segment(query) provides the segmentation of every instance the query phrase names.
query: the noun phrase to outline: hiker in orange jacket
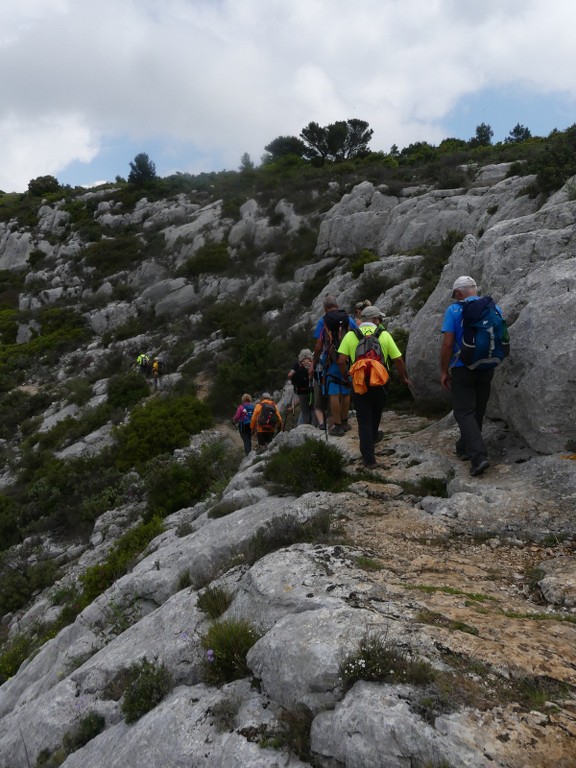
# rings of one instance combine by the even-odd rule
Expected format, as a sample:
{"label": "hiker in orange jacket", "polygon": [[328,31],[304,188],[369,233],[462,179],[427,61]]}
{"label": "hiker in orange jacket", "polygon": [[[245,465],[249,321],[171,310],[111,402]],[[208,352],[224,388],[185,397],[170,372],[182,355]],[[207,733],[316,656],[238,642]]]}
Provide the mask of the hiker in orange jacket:
{"label": "hiker in orange jacket", "polygon": [[282,420],[281,415],[274,401],[269,393],[265,392],[262,396],[261,400],[256,404],[250,424],[252,433],[257,435],[258,446],[264,446],[269,444],[276,433],[282,430]]}

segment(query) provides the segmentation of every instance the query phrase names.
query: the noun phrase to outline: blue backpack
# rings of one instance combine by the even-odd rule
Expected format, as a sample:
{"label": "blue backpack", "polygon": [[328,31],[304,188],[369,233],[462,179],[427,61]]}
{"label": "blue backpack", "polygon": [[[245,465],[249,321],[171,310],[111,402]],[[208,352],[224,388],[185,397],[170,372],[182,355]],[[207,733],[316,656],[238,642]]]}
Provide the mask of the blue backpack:
{"label": "blue backpack", "polygon": [[248,402],[243,405],[242,417],[238,425],[240,431],[250,431],[250,425],[253,413],[255,406],[253,402]]}
{"label": "blue backpack", "polygon": [[509,353],[510,341],[506,323],[491,297],[486,295],[476,300],[460,302],[462,306],[462,320],[463,338],[458,358],[471,370],[495,368]]}

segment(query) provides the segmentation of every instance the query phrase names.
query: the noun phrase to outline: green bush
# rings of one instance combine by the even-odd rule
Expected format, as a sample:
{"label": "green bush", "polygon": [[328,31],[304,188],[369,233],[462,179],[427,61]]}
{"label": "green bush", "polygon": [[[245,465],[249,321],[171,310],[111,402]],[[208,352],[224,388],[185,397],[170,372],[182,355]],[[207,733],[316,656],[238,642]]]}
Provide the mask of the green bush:
{"label": "green bush", "polygon": [[128,234],[119,234],[111,238],[106,238],[93,243],[86,247],[83,254],[86,265],[94,268],[94,277],[98,280],[104,277],[135,266],[142,258],[142,243],[136,235]]}
{"label": "green bush", "polygon": [[72,732],[67,732],[63,738],[63,745],[67,753],[70,754],[80,749],[104,730],[105,726],[105,718],[100,714],[92,710],[80,721]]}
{"label": "green bush", "polygon": [[34,564],[29,564],[24,560],[18,560],[12,561],[6,552],[0,560],[0,574],[2,585],[0,596],[0,615],[17,611],[27,604],[35,592],[53,584],[60,576],[57,566],[51,561],[45,561]]}
{"label": "green bush", "polygon": [[19,634],[2,648],[0,655],[0,685],[1,685],[16,674],[21,665],[30,654],[34,647],[34,641],[30,634]]}
{"label": "green bush", "polygon": [[64,205],[63,210],[70,214],[70,222],[72,229],[78,233],[83,242],[92,242],[99,241],[102,236],[102,231],[101,226],[98,221],[94,219],[94,215],[96,208],[96,201],[90,201],[72,200]]}
{"label": "green bush", "polygon": [[129,408],[137,403],[143,398],[150,394],[150,388],[144,376],[135,371],[128,371],[130,372],[117,374],[113,376],[108,380],[107,389],[107,397],[109,405],[115,408]]}
{"label": "green bush", "polygon": [[95,457],[82,457],[65,460],[54,458],[50,451],[32,453],[25,459],[31,462],[22,476],[23,489],[21,518],[20,523],[24,532],[65,528],[68,534],[85,534],[90,532],[95,517],[109,507],[99,508],[94,502],[105,494],[119,500],[122,496],[123,474],[111,465],[113,456],[105,451]]}
{"label": "green bush", "polygon": [[232,601],[232,595],[226,590],[220,587],[216,587],[208,586],[205,590],[198,594],[197,601],[197,607],[208,615],[212,619],[218,619],[228,608]]}
{"label": "green bush", "polygon": [[261,635],[250,623],[242,619],[229,619],[213,623],[201,640],[201,646],[205,649],[206,653],[203,665],[203,679],[208,684],[218,685],[248,676],[250,671],[246,663],[246,655]]}
{"label": "green bush", "polygon": [[55,365],[62,353],[76,347],[89,339],[92,334],[83,316],[74,309],[67,307],[49,307],[39,311],[35,317],[40,326],[40,333],[29,341],[22,344],[7,344],[0,348],[0,362],[6,366],[5,373],[15,370],[24,370],[29,374],[31,368],[41,362]]}
{"label": "green bush", "polygon": [[18,327],[18,312],[14,309],[0,309],[0,341],[4,344],[15,344],[16,342]]}
{"label": "green bush", "polygon": [[58,449],[75,442],[106,424],[112,417],[112,409],[108,403],[103,403],[93,408],[86,409],[79,418],[67,417],[58,422],[50,430],[37,434],[37,443],[41,450],[46,449]]}
{"label": "green bush", "polygon": [[19,526],[20,516],[20,504],[14,499],[8,496],[0,495],[0,551],[4,550],[19,542],[22,537]]}
{"label": "green bush", "polygon": [[394,643],[388,640],[385,634],[377,631],[372,631],[365,634],[358,644],[356,649],[345,655],[339,666],[344,692],[348,691],[358,680],[370,681],[393,684],[405,683],[415,685],[427,685],[433,682],[435,678],[435,672],[428,662],[410,659],[405,651],[401,649]]}
{"label": "green bush", "polygon": [[142,661],[133,663],[128,670],[129,679],[121,706],[122,711],[128,724],[133,723],[160,703],[168,693],[172,690],[173,682],[171,674],[163,664],[159,665],[150,662],[145,657]]}
{"label": "green bush", "polygon": [[87,379],[78,377],[67,381],[64,386],[64,389],[68,402],[76,405],[80,407],[86,404],[92,397],[92,387]]}
{"label": "green bush", "polygon": [[88,605],[114,583],[119,578],[130,570],[136,562],[138,557],[146,548],[150,542],[164,530],[162,521],[158,518],[153,518],[148,522],[142,523],[126,533],[117,541],[104,562],[90,567],[79,577],[83,590],[80,600],[83,606]]}
{"label": "green bush", "polygon": [[158,398],[135,408],[127,425],[119,427],[116,433],[118,448],[116,463],[117,468],[122,471],[128,470],[134,466],[141,466],[147,461],[159,455],[173,451],[188,444],[192,435],[210,427],[213,421],[208,406],[190,395],[181,397]]}
{"label": "green bush", "polygon": [[313,543],[326,541],[331,529],[331,514],[328,510],[305,522],[299,521],[296,517],[285,514],[270,521],[256,532],[246,547],[245,559],[248,563],[252,564],[268,554],[296,543],[308,542]]}
{"label": "green bush", "polygon": [[511,169],[511,174],[527,175],[537,173],[537,180],[529,192],[534,197],[540,194],[548,195],[561,188],[570,177],[576,174],[576,123],[564,131],[553,131],[546,140],[530,140],[522,144],[530,150],[526,163],[516,163]]}
{"label": "green bush", "polygon": [[206,497],[210,491],[214,491],[226,483],[238,468],[242,455],[240,451],[234,453],[226,449],[222,442],[203,446],[199,454],[189,455],[182,463],[168,456],[159,457],[146,464],[145,483],[148,500],[148,516],[155,515],[165,517],[180,509],[190,506]]}
{"label": "green bush", "polygon": [[353,261],[350,268],[353,278],[357,279],[363,272],[366,264],[379,261],[379,257],[372,251],[368,249],[363,249],[355,261]]}
{"label": "green bush", "polygon": [[189,278],[197,277],[202,274],[213,274],[225,272],[230,266],[231,262],[227,247],[225,243],[219,243],[209,242],[203,246],[182,265],[178,271],[179,274]]}
{"label": "green bush", "polygon": [[343,490],[350,482],[344,470],[346,460],[338,448],[329,443],[314,439],[308,439],[301,445],[293,448],[286,446],[282,446],[279,451],[269,459],[264,470],[264,479],[288,493],[299,495],[314,491],[323,491],[338,492]]}

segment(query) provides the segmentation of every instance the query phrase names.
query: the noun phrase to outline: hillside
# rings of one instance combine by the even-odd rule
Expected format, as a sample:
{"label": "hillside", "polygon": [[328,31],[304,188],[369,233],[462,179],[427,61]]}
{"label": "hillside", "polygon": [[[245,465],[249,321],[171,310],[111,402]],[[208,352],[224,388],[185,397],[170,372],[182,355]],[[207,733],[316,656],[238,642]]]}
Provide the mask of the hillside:
{"label": "hillside", "polygon": [[[346,166],[329,175],[325,169],[173,178],[142,191],[123,184],[87,191],[0,197],[0,326],[3,377],[0,383],[2,634],[0,657],[0,766],[196,766],[570,766],[576,716],[574,508],[575,473],[576,323],[571,301],[576,285],[576,235],[572,181],[564,179],[550,195],[518,149],[506,162],[451,166],[452,186],[431,167]],[[284,411],[292,398],[285,376],[301,347],[308,346],[326,292],[347,308],[366,297],[385,311],[389,328],[406,354],[416,402],[394,381],[376,471],[362,470],[355,425],[345,438],[328,440],[311,427],[288,428],[267,451],[242,459],[241,442],[228,423],[243,392],[275,391]],[[452,455],[456,428],[438,384],[439,321],[457,274],[471,274],[498,299],[510,321],[512,352],[495,379],[486,432],[493,467],[480,481]],[[139,353],[162,357],[168,367],[158,392],[134,367]]]}

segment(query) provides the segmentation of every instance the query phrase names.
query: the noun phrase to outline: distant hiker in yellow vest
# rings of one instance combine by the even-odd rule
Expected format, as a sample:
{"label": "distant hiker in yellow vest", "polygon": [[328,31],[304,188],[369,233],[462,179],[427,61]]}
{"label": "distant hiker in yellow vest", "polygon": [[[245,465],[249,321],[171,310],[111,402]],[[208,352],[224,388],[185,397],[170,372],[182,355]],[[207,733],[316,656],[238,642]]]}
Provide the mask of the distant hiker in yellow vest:
{"label": "distant hiker in yellow vest", "polygon": [[136,363],[140,370],[143,375],[148,376],[150,371],[150,358],[145,354],[141,352],[136,359]]}

